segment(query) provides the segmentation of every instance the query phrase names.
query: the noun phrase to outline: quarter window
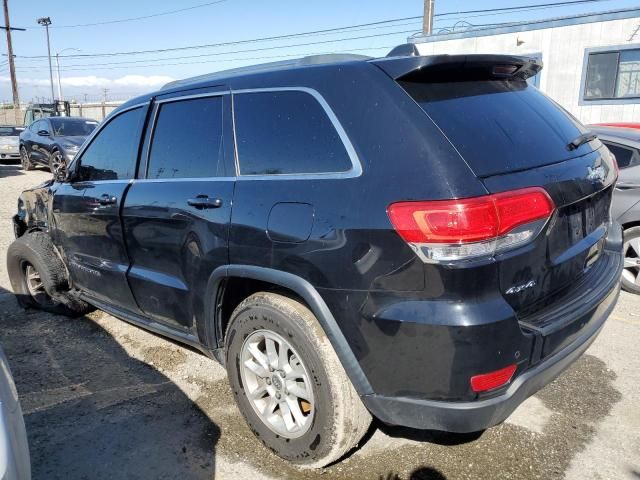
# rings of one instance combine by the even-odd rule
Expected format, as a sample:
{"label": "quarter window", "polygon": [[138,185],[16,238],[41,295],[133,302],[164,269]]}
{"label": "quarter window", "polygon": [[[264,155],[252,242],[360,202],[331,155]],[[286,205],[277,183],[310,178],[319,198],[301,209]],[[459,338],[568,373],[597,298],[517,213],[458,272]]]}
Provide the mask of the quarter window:
{"label": "quarter window", "polygon": [[215,96],[160,104],[150,152],[147,178],[153,179],[172,178],[197,178],[222,176],[224,172],[223,129],[223,97]]}
{"label": "quarter window", "polygon": [[585,100],[619,99],[640,97],[640,49],[629,49],[626,50],[590,53],[588,57],[585,87],[583,96]]}
{"label": "quarter window", "polygon": [[241,175],[313,174],[318,173],[336,173],[350,171],[352,164],[343,142],[323,107],[313,96],[304,91],[271,91],[243,93],[234,95],[234,109],[236,125],[236,139]]}
{"label": "quarter window", "polygon": [[143,116],[143,108],[136,108],[120,114],[109,121],[96,136],[84,152],[80,160],[79,177],[81,181],[134,179],[139,142],[139,129]]}
{"label": "quarter window", "polygon": [[604,141],[602,142],[611,152],[616,158],[618,166],[622,169],[640,164],[640,157],[637,151],[633,149],[627,148],[617,144]]}

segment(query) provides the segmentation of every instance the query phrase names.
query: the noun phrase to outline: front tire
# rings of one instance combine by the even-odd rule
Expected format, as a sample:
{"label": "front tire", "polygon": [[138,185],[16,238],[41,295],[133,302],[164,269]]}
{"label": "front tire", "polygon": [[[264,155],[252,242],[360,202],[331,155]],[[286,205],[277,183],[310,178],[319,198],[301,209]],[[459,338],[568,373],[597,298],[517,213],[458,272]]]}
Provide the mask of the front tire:
{"label": "front tire", "polygon": [[245,299],[233,312],[226,336],[226,362],[229,380],[238,406],[251,429],[266,446],[279,456],[301,467],[320,468],[338,460],[356,446],[370,426],[371,416],[364,406],[346,374],[329,341],[314,315],[306,306],[291,298],[279,294],[260,292]]}
{"label": "front tire", "polygon": [[64,158],[61,152],[56,149],[51,155],[49,159],[49,168],[51,173],[55,176],[61,169],[66,168],[66,163]]}
{"label": "front tire", "polygon": [[9,246],[7,253],[7,269],[13,290],[19,305],[26,309],[32,308],[73,317],[79,316],[93,311],[94,307],[70,295],[64,264],[57,254],[47,234],[37,231],[28,233],[17,239]]}
{"label": "front tire", "polygon": [[623,248],[624,258],[624,269],[622,275],[622,287],[625,291],[636,294],[640,294],[640,227],[632,227],[624,231],[624,244]]}
{"label": "front tire", "polygon": [[31,160],[29,155],[24,145],[20,147],[20,151],[21,165],[23,169],[23,170],[28,171],[33,170],[35,167]]}

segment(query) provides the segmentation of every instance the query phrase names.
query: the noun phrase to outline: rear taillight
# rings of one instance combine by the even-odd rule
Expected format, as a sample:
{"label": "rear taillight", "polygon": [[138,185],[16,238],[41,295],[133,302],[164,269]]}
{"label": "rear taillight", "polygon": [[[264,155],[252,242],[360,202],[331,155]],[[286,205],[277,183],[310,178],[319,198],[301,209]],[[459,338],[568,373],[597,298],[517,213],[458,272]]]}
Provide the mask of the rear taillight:
{"label": "rear taillight", "polygon": [[398,234],[413,247],[423,260],[433,262],[462,260],[482,256],[492,255],[496,253],[528,242],[538,234],[554,210],[553,202],[545,190],[538,187],[533,187],[467,199],[401,202],[390,205],[388,209],[389,218]]}
{"label": "rear taillight", "polygon": [[477,393],[489,391],[503,386],[510,382],[513,375],[517,369],[517,365],[514,364],[496,371],[471,377],[470,382],[472,390]]}

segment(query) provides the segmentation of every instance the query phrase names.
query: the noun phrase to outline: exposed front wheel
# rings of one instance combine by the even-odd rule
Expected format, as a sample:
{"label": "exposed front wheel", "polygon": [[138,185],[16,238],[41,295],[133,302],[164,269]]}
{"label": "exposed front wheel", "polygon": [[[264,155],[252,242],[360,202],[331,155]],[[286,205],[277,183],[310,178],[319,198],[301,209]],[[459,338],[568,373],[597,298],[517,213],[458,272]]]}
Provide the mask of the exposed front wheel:
{"label": "exposed front wheel", "polygon": [[19,304],[24,308],[34,308],[69,316],[79,316],[95,309],[89,304],[70,295],[66,275],[66,270],[62,261],[58,256],[47,234],[38,231],[26,234],[14,241],[9,247],[7,253],[7,269],[13,290]]}
{"label": "exposed front wheel", "polygon": [[252,430],[265,445],[281,457],[303,467],[318,468],[338,460],[359,443],[369,426],[371,418],[349,380],[330,343],[312,312],[304,305],[294,299],[274,293],[256,293],[242,302],[234,311],[227,332],[226,359],[229,379],[238,406]]}
{"label": "exposed front wheel", "polygon": [[66,163],[64,158],[60,151],[54,151],[51,155],[49,161],[49,167],[51,172],[54,176],[57,175],[60,170],[66,168]]}
{"label": "exposed front wheel", "polygon": [[21,163],[22,168],[27,171],[32,170],[35,168],[25,147],[21,145],[20,149],[20,153]]}
{"label": "exposed front wheel", "polygon": [[624,255],[624,269],[622,275],[622,288],[626,291],[631,293],[640,294],[640,227],[633,227],[624,231],[624,245],[623,249]]}

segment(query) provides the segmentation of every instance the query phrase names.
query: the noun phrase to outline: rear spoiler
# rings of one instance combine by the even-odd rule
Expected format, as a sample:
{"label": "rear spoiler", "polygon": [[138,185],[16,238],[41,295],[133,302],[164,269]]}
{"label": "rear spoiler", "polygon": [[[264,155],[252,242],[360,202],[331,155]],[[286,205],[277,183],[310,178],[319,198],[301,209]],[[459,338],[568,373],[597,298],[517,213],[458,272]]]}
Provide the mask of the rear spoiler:
{"label": "rear spoiler", "polygon": [[542,68],[542,62],[536,59],[520,56],[477,54],[471,55],[444,55],[422,56],[398,56],[369,60],[384,71],[395,80],[412,81],[423,81],[427,80],[433,82],[463,80],[505,79],[511,78],[526,79],[536,75]]}

